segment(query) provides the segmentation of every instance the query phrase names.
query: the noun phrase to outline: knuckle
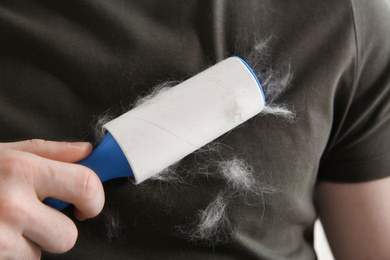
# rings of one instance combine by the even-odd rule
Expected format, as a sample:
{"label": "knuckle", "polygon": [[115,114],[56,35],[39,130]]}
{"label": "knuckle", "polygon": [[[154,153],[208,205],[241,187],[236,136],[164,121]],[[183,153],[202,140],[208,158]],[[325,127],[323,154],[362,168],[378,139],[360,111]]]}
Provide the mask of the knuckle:
{"label": "knuckle", "polygon": [[6,153],[0,154],[0,199],[11,200],[13,194],[28,193],[33,187],[33,183],[35,168],[36,166],[28,155],[28,154],[21,152],[8,150]]}
{"label": "knuckle", "polygon": [[4,252],[9,252],[12,247],[13,249],[13,245],[11,245],[10,240],[8,238],[0,237],[0,252],[6,253]]}
{"label": "knuckle", "polygon": [[21,161],[21,160],[16,154],[14,151],[2,151],[0,154],[0,171],[2,175],[3,176],[7,174],[10,174],[16,171],[17,168],[19,168]]}
{"label": "knuckle", "polygon": [[28,215],[27,209],[15,200],[17,199],[12,199],[12,196],[8,197],[10,198],[6,198],[0,199],[0,219],[10,225],[17,225],[17,224],[22,222]]}
{"label": "knuckle", "polygon": [[20,175],[26,172],[28,161],[24,153],[19,152],[17,151],[8,150],[4,151],[1,151],[0,156],[0,173],[3,178],[6,177],[13,177],[17,175]]}
{"label": "knuckle", "polygon": [[15,249],[16,243],[15,243],[16,241],[10,236],[6,236],[5,234],[1,234],[0,239],[0,257],[2,257],[1,259],[8,259],[5,257],[3,258],[2,256],[5,256],[11,254]]}
{"label": "knuckle", "polygon": [[83,169],[83,170],[79,172],[78,176],[79,175],[81,179],[77,188],[77,192],[79,196],[85,200],[89,201],[94,199],[99,193],[101,184],[95,173],[88,169],[84,168]]}

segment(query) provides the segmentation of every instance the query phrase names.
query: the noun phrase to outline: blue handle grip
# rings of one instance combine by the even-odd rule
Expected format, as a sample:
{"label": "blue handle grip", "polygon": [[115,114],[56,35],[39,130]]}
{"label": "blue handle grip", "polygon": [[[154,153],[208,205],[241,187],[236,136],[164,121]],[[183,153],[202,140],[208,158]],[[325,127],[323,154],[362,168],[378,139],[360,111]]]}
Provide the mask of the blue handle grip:
{"label": "blue handle grip", "polygon": [[[101,143],[89,156],[82,160],[76,163],[82,165],[83,165],[93,170],[99,177],[102,182],[112,179],[122,177],[134,177],[132,170],[127,160],[120,147],[116,141],[108,131],[106,135]],[[43,203],[56,209],[61,210],[70,205],[70,203],[55,199],[51,198],[47,198],[43,200]]]}

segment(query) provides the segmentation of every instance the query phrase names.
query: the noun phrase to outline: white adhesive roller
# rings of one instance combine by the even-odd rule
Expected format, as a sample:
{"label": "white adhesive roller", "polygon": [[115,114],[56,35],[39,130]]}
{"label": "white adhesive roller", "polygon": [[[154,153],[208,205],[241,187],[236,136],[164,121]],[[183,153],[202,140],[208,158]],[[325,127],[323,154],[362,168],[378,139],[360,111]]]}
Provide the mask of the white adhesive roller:
{"label": "white adhesive roller", "polygon": [[213,66],[191,78],[168,90],[161,93],[147,102],[137,107],[108,123],[104,127],[116,140],[130,165],[134,175],[135,183],[140,183],[171,165],[225,133],[261,112],[265,104],[264,96],[259,83],[249,66],[241,59],[237,57],[231,57]]}

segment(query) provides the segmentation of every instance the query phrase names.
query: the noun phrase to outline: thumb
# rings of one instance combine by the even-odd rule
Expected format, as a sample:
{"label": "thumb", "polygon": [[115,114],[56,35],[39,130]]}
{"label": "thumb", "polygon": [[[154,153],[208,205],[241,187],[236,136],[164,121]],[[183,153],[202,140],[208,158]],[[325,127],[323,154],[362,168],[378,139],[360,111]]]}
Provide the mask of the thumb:
{"label": "thumb", "polygon": [[30,140],[22,141],[10,143],[0,143],[0,150],[17,150],[32,153],[45,158],[65,162],[76,162],[84,158],[91,153],[92,149],[92,145],[87,142],[63,142],[47,141],[39,139],[34,139]]}

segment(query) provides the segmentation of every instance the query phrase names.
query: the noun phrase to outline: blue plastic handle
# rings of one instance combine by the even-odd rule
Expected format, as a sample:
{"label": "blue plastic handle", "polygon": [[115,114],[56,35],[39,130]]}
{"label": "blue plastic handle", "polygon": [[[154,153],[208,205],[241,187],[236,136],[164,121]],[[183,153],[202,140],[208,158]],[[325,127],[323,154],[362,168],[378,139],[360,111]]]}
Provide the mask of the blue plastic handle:
{"label": "blue plastic handle", "polygon": [[[82,160],[76,163],[82,165],[83,165],[93,170],[99,177],[102,182],[112,179],[116,178],[125,177],[134,177],[132,170],[127,160],[120,147],[116,141],[108,131],[106,135],[101,143],[89,156]],[[70,205],[70,203],[55,199],[51,198],[46,198],[42,202],[56,209],[61,210]]]}

